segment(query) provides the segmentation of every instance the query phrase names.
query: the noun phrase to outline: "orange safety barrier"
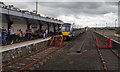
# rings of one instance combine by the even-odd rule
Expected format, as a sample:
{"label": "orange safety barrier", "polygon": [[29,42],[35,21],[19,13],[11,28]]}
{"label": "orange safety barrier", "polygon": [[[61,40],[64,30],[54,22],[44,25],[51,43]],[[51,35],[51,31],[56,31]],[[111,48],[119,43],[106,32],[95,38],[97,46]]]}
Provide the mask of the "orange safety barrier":
{"label": "orange safety barrier", "polygon": [[[96,38],[96,42],[97,48],[112,48],[112,45],[110,37],[109,39],[100,39]],[[100,45],[99,43],[100,42],[104,45]],[[105,41],[109,43],[107,44],[105,44]]]}
{"label": "orange safety barrier", "polygon": [[[108,39],[100,39],[96,38],[96,42],[97,48],[110,48],[110,49],[113,53],[113,54],[119,58],[120,58],[120,56],[113,51],[112,46],[111,39],[110,38]],[[103,42],[104,45],[99,45],[98,41],[99,41]],[[109,44],[107,46],[104,42],[105,41],[108,41]]]}
{"label": "orange safety barrier", "polygon": [[66,40],[66,37],[53,37],[55,36],[51,37],[50,41],[51,39],[50,46],[55,45],[55,41],[59,40],[60,42],[59,46],[60,44],[60,47],[64,45],[64,42],[62,41]]}

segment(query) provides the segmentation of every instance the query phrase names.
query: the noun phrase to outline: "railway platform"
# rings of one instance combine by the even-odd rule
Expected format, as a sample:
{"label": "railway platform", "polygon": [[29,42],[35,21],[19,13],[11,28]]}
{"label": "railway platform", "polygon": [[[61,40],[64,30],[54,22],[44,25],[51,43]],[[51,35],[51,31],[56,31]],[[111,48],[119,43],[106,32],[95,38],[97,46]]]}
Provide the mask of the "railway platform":
{"label": "railway platform", "polygon": [[14,49],[26,46],[38,43],[42,42],[47,41],[51,38],[49,37],[44,39],[39,39],[27,41],[19,43],[12,44],[10,45],[0,46],[0,53],[3,52]]}

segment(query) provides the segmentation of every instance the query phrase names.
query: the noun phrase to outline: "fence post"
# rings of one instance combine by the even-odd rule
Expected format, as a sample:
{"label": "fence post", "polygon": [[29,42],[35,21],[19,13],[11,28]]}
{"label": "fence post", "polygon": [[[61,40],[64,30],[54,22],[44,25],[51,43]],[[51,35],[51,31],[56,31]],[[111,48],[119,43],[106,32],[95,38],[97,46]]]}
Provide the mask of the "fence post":
{"label": "fence post", "polygon": [[97,48],[99,48],[98,41],[97,37],[96,40]]}

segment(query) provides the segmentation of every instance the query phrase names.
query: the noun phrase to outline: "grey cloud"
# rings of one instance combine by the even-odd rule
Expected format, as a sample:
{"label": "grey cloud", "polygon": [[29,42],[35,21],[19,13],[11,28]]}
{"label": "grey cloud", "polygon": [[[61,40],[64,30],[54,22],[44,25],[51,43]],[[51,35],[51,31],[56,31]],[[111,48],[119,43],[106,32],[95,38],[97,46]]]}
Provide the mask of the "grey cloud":
{"label": "grey cloud", "polygon": [[103,2],[51,2],[53,3],[49,2],[40,2],[39,5],[41,6],[39,6],[41,10],[42,13],[47,12],[48,15],[55,17],[61,15],[75,15],[76,16],[82,14],[89,14],[96,15],[105,14],[110,12],[117,13],[117,8],[112,8],[112,6],[116,6],[118,4],[114,2],[110,3],[112,2],[105,2],[107,3]]}
{"label": "grey cloud", "polygon": [[95,2],[51,2],[53,3],[49,2],[40,2],[39,4],[43,6],[46,6],[58,8],[64,8],[71,9],[75,9],[82,8],[80,9],[87,8],[97,8],[101,6],[102,5],[98,2],[99,3]]}
{"label": "grey cloud", "polygon": [[[39,10],[38,8],[39,13],[45,14],[50,16],[53,17],[58,17],[60,15],[65,15],[67,16],[72,15],[76,17],[77,18],[78,18],[77,16],[82,14],[91,15],[98,15],[105,14],[110,12],[117,13],[117,8],[113,8],[112,6],[117,6],[117,2],[39,2],[38,5]],[[8,2],[8,4],[12,4],[21,9],[35,10],[35,2],[10,2],[12,3]]]}

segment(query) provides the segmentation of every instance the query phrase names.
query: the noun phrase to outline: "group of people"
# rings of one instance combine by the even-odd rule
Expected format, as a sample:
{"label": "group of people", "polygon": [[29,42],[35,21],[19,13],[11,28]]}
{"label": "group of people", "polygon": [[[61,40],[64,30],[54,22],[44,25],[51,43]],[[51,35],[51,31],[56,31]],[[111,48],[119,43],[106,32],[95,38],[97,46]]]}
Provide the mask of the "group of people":
{"label": "group of people", "polygon": [[43,29],[39,30],[38,31],[39,36],[44,38],[48,37],[48,29],[47,28],[45,29],[41,30]]}
{"label": "group of people", "polygon": [[[12,44],[16,42],[23,41],[30,40],[34,37],[32,35],[33,33],[31,29],[27,29],[26,32],[27,33],[23,33],[21,29],[19,29],[18,28],[17,33],[15,33],[14,28],[13,29],[12,25],[8,31],[7,33],[7,29],[3,26],[0,34],[0,38],[2,38],[2,45],[4,45],[8,44],[8,39],[9,41],[9,43]],[[44,38],[48,37],[48,29],[47,28],[45,29],[41,30],[43,29],[39,30],[38,31],[37,29],[36,34],[39,38]]]}
{"label": "group of people", "polygon": [[[6,45],[7,43],[6,39],[8,34],[6,29],[3,25],[2,30],[2,39],[3,45]],[[13,43],[14,35],[15,33],[13,28],[11,26],[9,30],[9,35],[11,43]]]}

